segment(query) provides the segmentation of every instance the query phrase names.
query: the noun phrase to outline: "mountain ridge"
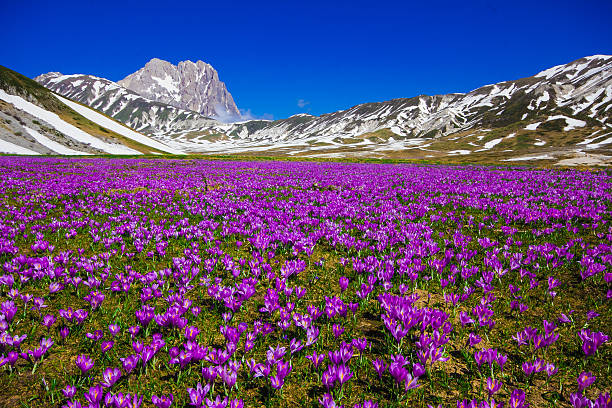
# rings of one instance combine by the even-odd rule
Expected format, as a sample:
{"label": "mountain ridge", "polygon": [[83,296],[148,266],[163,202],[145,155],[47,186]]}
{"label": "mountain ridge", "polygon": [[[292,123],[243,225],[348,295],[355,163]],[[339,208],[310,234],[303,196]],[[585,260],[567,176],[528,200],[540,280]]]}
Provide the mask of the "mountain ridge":
{"label": "mountain ridge", "polygon": [[[605,137],[612,128],[610,121],[612,94],[612,55],[594,55],[543,70],[529,77],[485,85],[468,92],[398,98],[387,101],[359,104],[347,109],[316,116],[301,114],[273,121],[253,120],[231,123],[190,121],[187,125],[180,117],[172,125],[159,129],[141,127],[148,121],[154,121],[160,116],[153,112],[139,123],[140,129],[158,140],[186,152],[199,153],[271,152],[278,154],[343,157],[347,155],[369,155],[378,156],[419,153],[423,157],[443,155],[476,154],[485,151],[503,155],[499,149],[511,142],[503,138],[514,132],[521,141],[519,153],[534,150],[541,151],[555,147],[567,152],[573,142],[577,151],[591,148],[606,149],[609,143]],[[581,135],[582,140],[566,141],[567,132]],[[44,84],[62,95],[62,87],[52,83]],[[550,135],[545,132],[561,132],[549,141],[543,141]],[[448,139],[454,135],[465,135],[452,143]],[[74,84],[76,79],[68,76],[62,81]],[[493,135],[509,128],[507,135]],[[122,119],[116,112],[109,112],[111,116]],[[592,142],[579,144],[594,138],[590,136],[596,136]],[[436,149],[443,141],[444,149]]]}

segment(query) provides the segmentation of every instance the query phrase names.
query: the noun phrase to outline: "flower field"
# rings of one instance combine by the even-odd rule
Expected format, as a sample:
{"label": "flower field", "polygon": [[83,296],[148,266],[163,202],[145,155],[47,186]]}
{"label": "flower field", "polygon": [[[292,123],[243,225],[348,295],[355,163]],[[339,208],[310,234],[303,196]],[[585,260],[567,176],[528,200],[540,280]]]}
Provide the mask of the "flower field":
{"label": "flower field", "polygon": [[287,162],[230,162],[190,160],[15,158],[0,157],[0,407],[353,407],[611,407],[612,261],[612,176],[611,172],[512,168]]}

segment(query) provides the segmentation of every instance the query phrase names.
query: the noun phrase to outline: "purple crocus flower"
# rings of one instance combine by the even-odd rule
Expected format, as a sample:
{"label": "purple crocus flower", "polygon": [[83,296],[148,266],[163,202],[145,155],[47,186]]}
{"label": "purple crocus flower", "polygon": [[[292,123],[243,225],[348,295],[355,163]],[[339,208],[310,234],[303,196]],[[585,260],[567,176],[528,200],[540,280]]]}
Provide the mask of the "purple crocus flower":
{"label": "purple crocus flower", "polygon": [[69,335],[69,331],[68,327],[65,326],[61,328],[59,332],[62,339],[64,339]]}
{"label": "purple crocus flower", "polygon": [[8,363],[11,367],[14,367],[19,357],[19,353],[16,352],[16,351],[12,351],[8,353],[5,359],[4,363]]}
{"label": "purple crocus flower", "polygon": [[133,349],[135,352],[135,353],[139,354],[143,351],[144,347],[144,345],[141,341],[137,340],[133,341],[135,342],[132,342]]}
{"label": "purple crocus flower", "polygon": [[609,337],[602,332],[592,332],[588,329],[583,329],[579,334],[579,336],[583,342],[582,349],[586,356],[591,356],[596,352],[600,345],[608,341]]}
{"label": "purple crocus flower", "polygon": [[324,360],[325,360],[326,356],[324,353],[318,354],[315,350],[311,355],[307,355],[306,358],[311,361],[311,362],[316,370]]}
{"label": "purple crocus flower", "polygon": [[134,370],[137,365],[140,358],[139,356],[134,354],[124,358],[120,358],[124,371],[129,374],[130,373]]}
{"label": "purple crocus flower", "polygon": [[474,321],[466,312],[462,311],[461,313],[460,311],[460,322],[462,326],[463,327],[467,326],[466,325],[474,323]]}
{"label": "purple crocus flower", "polygon": [[140,354],[141,360],[142,358],[143,365],[145,365],[152,359],[155,354],[155,350],[153,346],[152,345],[148,345],[143,347],[142,351]]}
{"label": "purple crocus flower", "polygon": [[278,375],[277,375],[270,377],[270,379],[271,387],[275,389],[280,389],[283,387],[284,383],[284,378]]}
{"label": "purple crocus flower", "polygon": [[109,341],[105,341],[101,342],[101,351],[104,353],[113,348],[114,344],[114,341],[110,340]]}
{"label": "purple crocus flower", "polygon": [[524,390],[520,389],[516,389],[514,390],[513,390],[510,397],[509,404],[510,408],[525,408],[529,405],[525,403],[525,394]]}
{"label": "purple crocus flower", "polygon": [[244,408],[244,403],[242,399],[235,399],[230,401],[229,408]]}
{"label": "purple crocus flower", "polygon": [[292,371],[292,367],[289,361],[282,361],[277,362],[277,375],[284,378],[285,377]]}
{"label": "purple crocus flower", "polygon": [[358,403],[353,406],[353,408],[377,408],[379,407],[378,403],[375,402],[371,400],[364,400],[363,403]]}
{"label": "purple crocus flower", "polygon": [[108,368],[103,371],[103,380],[100,384],[106,388],[110,388],[111,387],[118,381],[121,376],[121,371],[117,368]]}
{"label": "purple crocus flower", "polygon": [[388,364],[387,364],[381,359],[376,359],[371,361],[375,370],[379,376],[379,378],[382,378],[382,376],[387,368],[388,368]]}
{"label": "purple crocus flower", "polygon": [[197,337],[200,332],[200,330],[195,326],[186,326],[185,329],[185,338],[190,341],[194,341]]}
{"label": "purple crocus flower", "polygon": [[367,340],[364,336],[364,338],[356,338],[351,341],[351,343],[361,354],[367,348],[368,344]]}
{"label": "purple crocus flower", "polygon": [[414,377],[409,373],[407,373],[405,380],[405,389],[406,391],[420,387],[420,385],[418,382],[418,377]]}
{"label": "purple crocus flower", "polygon": [[4,301],[0,306],[0,312],[4,315],[7,322],[11,323],[17,311],[18,310],[13,301]]}
{"label": "purple crocus flower", "polygon": [[190,400],[191,405],[197,407],[201,407],[204,403],[204,399],[211,388],[210,384],[206,384],[203,388],[199,381],[196,388],[189,388],[187,389]]}
{"label": "purple crocus flower", "polygon": [[103,334],[102,330],[97,330],[92,333],[86,333],[86,337],[90,339],[91,340],[96,341],[100,340],[103,336]]}
{"label": "purple crocus flower", "polygon": [[82,309],[79,309],[74,312],[74,318],[77,322],[78,324],[82,324],[88,316],[88,312],[86,310]]}
{"label": "purple crocus flower", "polygon": [[332,326],[332,330],[334,337],[338,338],[343,334],[345,329],[344,326],[337,324],[333,324]]}
{"label": "purple crocus flower", "polygon": [[216,379],[217,375],[217,371],[216,367],[212,366],[208,367],[203,367],[202,370],[202,375],[205,380],[209,383],[211,383]]}
{"label": "purple crocus flower", "polygon": [[[212,400],[207,398],[206,401],[206,408],[226,408],[228,403],[228,399],[227,397],[221,398],[222,397],[218,394],[214,400]],[[164,407],[157,407],[160,408],[166,408]]]}
{"label": "purple crocus flower", "polygon": [[349,280],[347,277],[343,276],[339,278],[339,285],[342,292],[346,291],[346,288],[347,290],[349,284]]}
{"label": "purple crocus flower", "polygon": [[323,397],[318,400],[322,407],[325,408],[339,408],[337,404],[335,402],[331,394],[327,393],[323,395]]}
{"label": "purple crocus flower", "polygon": [[591,408],[592,406],[591,401],[585,396],[584,396],[580,393],[574,393],[570,394],[570,402],[574,408]]}
{"label": "purple crocus flower", "polygon": [[78,355],[76,359],[75,363],[79,369],[80,369],[82,374],[84,374],[93,368],[94,364],[93,360],[88,356],[86,355]]}
{"label": "purple crocus flower", "polygon": [[119,333],[121,329],[119,325],[112,323],[114,324],[108,325],[109,331],[114,338]]}
{"label": "purple crocus flower", "polygon": [[525,375],[530,376],[535,372],[536,366],[534,362],[524,362],[522,365],[522,369],[525,374]]}
{"label": "purple crocus flower", "polygon": [[558,368],[552,363],[547,363],[545,366],[545,370],[549,378],[550,377],[552,376],[558,372]]}
{"label": "purple crocus flower", "polygon": [[294,355],[293,354],[303,349],[304,346],[303,345],[301,341],[301,340],[294,338],[290,341],[290,354]]}
{"label": "purple crocus flower", "polygon": [[76,387],[71,385],[67,385],[63,390],[62,388],[62,392],[64,396],[64,397],[68,399],[73,398],[76,393]]}
{"label": "purple crocus flower", "polygon": [[482,338],[476,334],[472,332],[470,332],[468,341],[470,346],[473,347],[477,344],[479,344],[482,340]]}
{"label": "purple crocus flower", "polygon": [[43,317],[43,321],[42,323],[45,327],[49,328],[56,322],[56,318],[55,316],[51,314],[48,314]]}
{"label": "purple crocus flower", "polygon": [[156,395],[152,395],[152,403],[158,408],[169,408],[172,404],[174,397],[173,399],[173,394],[168,394],[170,395],[162,395],[158,396]]}
{"label": "purple crocus flower", "polygon": [[425,374],[426,372],[425,368],[419,363],[414,363],[413,366],[413,375],[417,378],[418,378]]}
{"label": "purple crocus flower", "polygon": [[67,309],[59,309],[59,315],[64,318],[67,322],[72,322],[72,321],[74,318],[74,312],[72,308],[68,307]]}
{"label": "purple crocus flower", "polygon": [[91,406],[98,406],[103,397],[103,391],[102,386],[99,384],[89,388],[89,391],[84,393],[84,395],[85,399],[89,402]]}
{"label": "purple crocus flower", "polygon": [[326,371],[322,374],[321,381],[324,387],[325,386],[328,390],[332,388],[337,378],[336,370],[336,366],[334,365],[330,365]]}
{"label": "purple crocus flower", "polygon": [[486,382],[487,386],[487,390],[489,395],[489,399],[493,395],[498,392],[501,387],[502,383],[496,379],[491,378],[489,377]]}
{"label": "purple crocus flower", "polygon": [[577,380],[579,389],[579,392],[581,392],[595,382],[596,378],[597,377],[593,376],[591,372],[583,372],[578,376]]}
{"label": "purple crocus flower", "polygon": [[499,366],[501,371],[503,372],[504,370],[504,366],[508,358],[508,356],[500,353],[498,353],[496,358],[495,360]]}
{"label": "purple crocus flower", "polygon": [[136,336],[139,332],[140,330],[140,326],[130,326],[128,330],[132,338]]}

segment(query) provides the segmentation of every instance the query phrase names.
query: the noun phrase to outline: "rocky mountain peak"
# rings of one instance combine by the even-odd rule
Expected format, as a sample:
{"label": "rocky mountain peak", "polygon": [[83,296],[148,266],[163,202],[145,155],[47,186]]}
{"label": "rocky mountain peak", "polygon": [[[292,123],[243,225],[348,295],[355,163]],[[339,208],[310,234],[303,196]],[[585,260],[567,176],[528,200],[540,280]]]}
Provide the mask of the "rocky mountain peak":
{"label": "rocky mountain peak", "polygon": [[210,65],[200,60],[195,63],[189,60],[180,62],[176,65],[154,57],[141,69],[121,80],[118,84],[146,98],[159,102],[168,104],[179,108],[191,110],[209,117],[234,118],[239,118],[240,114],[232,97],[224,83],[220,81],[217,71]]}

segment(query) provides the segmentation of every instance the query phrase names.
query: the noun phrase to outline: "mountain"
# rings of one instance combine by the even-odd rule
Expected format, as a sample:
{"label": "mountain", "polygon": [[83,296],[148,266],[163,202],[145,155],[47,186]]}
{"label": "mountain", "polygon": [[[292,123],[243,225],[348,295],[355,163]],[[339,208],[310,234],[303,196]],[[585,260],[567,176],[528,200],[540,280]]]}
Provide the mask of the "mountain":
{"label": "mountain", "polygon": [[52,72],[35,77],[35,81],[61,95],[91,107],[117,120],[134,129],[147,134],[165,134],[171,132],[180,132],[209,127],[217,124],[217,122],[192,111],[179,108],[143,97],[132,91],[125,88],[110,80],[89,75],[76,74],[70,75],[64,75],[58,72]]}
{"label": "mountain", "polygon": [[[137,129],[174,148],[185,152],[200,153],[287,155],[311,157],[361,157],[434,159],[442,161],[455,160],[466,162],[526,162],[532,160],[546,160],[558,162],[609,162],[612,157],[612,125],[610,108],[612,99],[612,56],[594,55],[548,69],[530,77],[483,86],[470,92],[430,96],[426,95],[358,105],[349,109],[318,116],[302,114],[275,121],[254,120],[227,124],[204,119],[193,111],[185,111],[197,116],[178,116],[171,125],[159,126],[168,120],[161,112],[164,104],[142,97],[150,107],[152,103],[163,104],[148,110],[146,115],[124,114],[121,109],[108,109],[110,101],[99,102],[82,76],[41,76],[36,79],[56,92],[96,108],[125,123],[138,116]],[[104,83],[106,88],[121,92],[119,108],[137,95],[115,83],[97,78],[93,83]]]}
{"label": "mountain", "polygon": [[276,121],[254,121],[215,128],[234,139],[256,145],[266,144],[283,146],[289,143],[298,144],[309,150],[318,150],[359,146],[367,150],[379,150],[413,149],[417,145],[429,144],[444,140],[448,136],[481,130],[489,134],[479,138],[472,148],[463,146],[464,150],[491,149],[493,131],[499,129],[535,131],[551,131],[568,132],[583,128],[599,129],[602,137],[612,130],[611,112],[612,90],[612,56],[597,55],[580,59],[571,63],[550,68],[531,77],[484,86],[465,94],[459,93],[432,96],[422,95],[417,97],[357,105],[349,109],[316,117],[303,114]]}
{"label": "mountain", "polygon": [[196,62],[188,61],[181,61],[176,66],[164,60],[152,58],[143,68],[119,81],[119,85],[151,100],[168,104],[180,108],[193,111],[208,117],[235,118],[240,118],[240,114],[231,95],[228,91],[224,83],[220,81],[216,70],[210,65],[200,60]]}
{"label": "mountain", "polygon": [[146,153],[160,154],[180,152],[133,130],[87,107],[57,95],[31,79],[0,65],[0,153],[35,155],[44,154],[76,155],[105,154],[131,155]]}

